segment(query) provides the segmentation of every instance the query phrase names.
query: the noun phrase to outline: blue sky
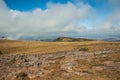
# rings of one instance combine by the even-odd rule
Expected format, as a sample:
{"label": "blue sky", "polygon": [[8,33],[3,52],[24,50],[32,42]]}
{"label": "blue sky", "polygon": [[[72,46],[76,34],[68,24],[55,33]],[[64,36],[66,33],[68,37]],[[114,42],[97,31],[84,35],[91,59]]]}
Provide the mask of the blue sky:
{"label": "blue sky", "polygon": [[32,11],[30,10],[40,7],[38,8],[46,9],[46,5],[48,1],[49,2],[58,3],[65,4],[69,1],[71,0],[5,0],[6,3],[9,8],[22,11]]}
{"label": "blue sky", "polygon": [[28,12],[34,10],[36,8],[40,8],[44,10],[47,9],[47,3],[50,2],[54,3],[67,4],[69,2],[70,2],[76,5],[79,1],[85,4],[88,4],[95,9],[96,9],[97,13],[99,14],[99,18],[102,19],[102,17],[104,17],[109,14],[112,10],[111,8],[113,8],[109,5],[108,0],[4,0],[9,8],[15,10],[23,11]]}
{"label": "blue sky", "polygon": [[116,37],[120,37],[119,34],[120,36],[120,5],[119,7],[120,0],[0,0],[0,36],[4,35],[10,38],[15,39],[25,39],[30,38],[28,39],[34,38],[32,39],[46,38],[50,38],[62,36],[78,37],[95,38],[103,38]]}
{"label": "blue sky", "polygon": [[38,8],[46,9],[46,4],[49,2],[57,3],[66,4],[67,2],[71,2],[75,4],[76,3],[79,1],[80,1],[86,4],[90,4],[92,7],[100,9],[101,8],[103,7],[101,6],[108,5],[107,2],[108,4],[108,0],[4,0],[9,8],[22,11],[32,11],[30,10],[40,7]]}

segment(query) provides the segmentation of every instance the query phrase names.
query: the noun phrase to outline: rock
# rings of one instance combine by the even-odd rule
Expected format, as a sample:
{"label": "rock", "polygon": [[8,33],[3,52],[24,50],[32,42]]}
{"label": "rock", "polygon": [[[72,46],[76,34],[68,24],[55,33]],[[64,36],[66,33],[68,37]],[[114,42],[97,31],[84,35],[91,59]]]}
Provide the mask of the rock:
{"label": "rock", "polygon": [[63,72],[62,75],[67,78],[70,78],[70,74],[66,72]]}
{"label": "rock", "polygon": [[[28,79],[34,80],[38,77],[43,77],[50,74],[54,74],[54,70],[55,72],[60,70],[63,71],[61,75],[64,77],[66,77],[66,80],[72,76],[72,75],[85,76],[92,74],[88,72],[83,72],[77,71],[77,68],[75,67],[78,67],[82,64],[79,65],[79,60],[80,62],[85,61],[83,65],[91,62],[94,57],[93,58],[93,53],[87,52],[70,51],[68,52],[62,52],[55,54],[29,54],[31,55],[25,54],[13,54],[5,55],[0,55],[0,80],[24,80],[30,80]],[[112,61],[105,61],[104,63],[103,61],[104,66],[93,66],[91,70],[102,71],[105,69],[110,70],[110,69],[120,71],[120,62],[116,62],[116,63]],[[98,53],[96,51],[96,54],[108,53],[109,52],[103,51],[98,51]],[[104,54],[106,55],[108,54]],[[97,58],[96,56],[95,58]]]}
{"label": "rock", "polygon": [[75,63],[66,63],[62,65],[61,68],[61,69],[66,71],[69,72],[73,72],[73,68],[77,66],[77,64]]}
{"label": "rock", "polygon": [[78,71],[75,72],[73,73],[79,76],[87,76],[91,74],[87,72],[76,72]]}
{"label": "rock", "polygon": [[100,71],[104,70],[104,67],[102,66],[94,66],[93,65],[92,70]]}
{"label": "rock", "polygon": [[102,63],[106,66],[114,66],[115,65],[114,61],[105,61]]}

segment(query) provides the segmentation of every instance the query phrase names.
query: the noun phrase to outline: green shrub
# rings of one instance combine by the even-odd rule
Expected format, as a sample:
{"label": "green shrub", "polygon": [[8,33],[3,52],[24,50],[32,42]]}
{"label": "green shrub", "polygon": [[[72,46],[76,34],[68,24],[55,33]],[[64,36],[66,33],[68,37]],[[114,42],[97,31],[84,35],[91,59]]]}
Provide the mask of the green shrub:
{"label": "green shrub", "polygon": [[26,73],[22,72],[18,74],[17,75],[17,80],[29,80],[28,77],[28,75]]}
{"label": "green shrub", "polygon": [[82,47],[84,48],[80,48],[79,51],[88,51],[88,48]]}

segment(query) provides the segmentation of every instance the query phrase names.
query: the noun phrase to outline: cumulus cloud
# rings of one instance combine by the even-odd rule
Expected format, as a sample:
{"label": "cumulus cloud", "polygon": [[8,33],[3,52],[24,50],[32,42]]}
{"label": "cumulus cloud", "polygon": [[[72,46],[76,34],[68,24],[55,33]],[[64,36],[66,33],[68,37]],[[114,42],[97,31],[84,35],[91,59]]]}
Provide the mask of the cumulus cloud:
{"label": "cumulus cloud", "polygon": [[112,4],[116,4],[114,5],[118,4],[119,6],[120,0],[107,0]]}
{"label": "cumulus cloud", "polygon": [[76,6],[70,2],[66,3],[68,4],[64,4],[56,3],[58,4],[50,3],[52,2],[47,3],[47,9],[45,10],[43,10],[39,8],[35,9],[31,12],[23,12],[16,10],[12,10],[7,8],[5,3],[1,0],[0,3],[0,33],[1,35],[4,34],[11,37],[18,38],[18,39],[22,37],[31,37],[47,36],[63,34],[68,34],[72,32],[74,33],[78,33],[78,31],[76,27],[77,21],[79,20],[87,17],[90,9],[92,8],[87,4],[82,5],[78,7],[79,6]]}
{"label": "cumulus cloud", "polygon": [[111,37],[109,36],[114,37],[119,37],[120,38],[119,34],[120,36],[120,7],[118,7],[115,9],[107,16],[106,17],[104,20],[95,25],[97,27],[93,30],[96,31],[94,33],[101,35],[105,35],[105,37]]}
{"label": "cumulus cloud", "polygon": [[[49,2],[47,4],[47,9],[45,10],[40,9],[42,8],[37,8],[33,10],[30,12],[24,12],[16,10],[13,10],[8,8],[3,0],[0,0],[0,36],[3,35],[4,35],[10,38],[17,39],[27,39],[48,38],[62,36],[73,36],[78,37],[82,36],[91,37],[91,36],[96,37],[96,36],[98,37],[101,35],[107,36],[110,35],[120,35],[120,14],[120,8],[118,8],[115,10],[102,21],[97,23],[93,23],[95,22],[94,19],[89,19],[94,17],[94,12],[91,17],[91,11],[94,9],[88,4],[86,4],[82,3],[82,0],[75,0],[75,2],[78,1],[80,2],[78,4],[69,2],[66,4],[55,3]],[[93,20],[91,21],[93,25],[90,26],[96,26],[88,30],[87,26],[85,26],[81,24],[78,25],[79,21],[82,20],[88,20],[86,19]],[[113,0],[109,0],[111,1]]]}

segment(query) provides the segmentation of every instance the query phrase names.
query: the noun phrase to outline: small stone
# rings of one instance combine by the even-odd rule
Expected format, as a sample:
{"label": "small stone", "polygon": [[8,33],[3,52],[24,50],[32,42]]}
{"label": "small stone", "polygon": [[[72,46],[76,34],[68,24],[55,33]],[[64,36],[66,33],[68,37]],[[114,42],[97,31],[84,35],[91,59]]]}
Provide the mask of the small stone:
{"label": "small stone", "polygon": [[92,69],[93,70],[101,71],[104,70],[103,66],[93,66]]}
{"label": "small stone", "polygon": [[112,61],[104,61],[103,64],[107,66],[114,66],[115,63]]}

